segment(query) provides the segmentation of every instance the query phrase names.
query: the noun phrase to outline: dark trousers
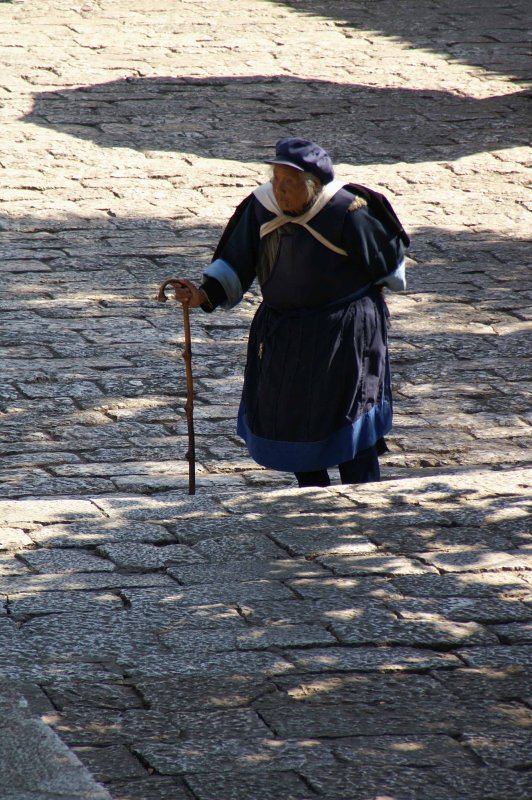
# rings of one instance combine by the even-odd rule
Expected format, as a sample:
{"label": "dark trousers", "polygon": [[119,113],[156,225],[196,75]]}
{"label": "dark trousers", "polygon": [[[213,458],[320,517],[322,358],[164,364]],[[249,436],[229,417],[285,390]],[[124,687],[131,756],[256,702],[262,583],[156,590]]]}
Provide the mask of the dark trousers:
{"label": "dark trousers", "polygon": [[[378,457],[377,448],[374,446],[357,454],[354,459],[343,463],[339,465],[339,469],[341,480],[343,484],[353,484],[380,481],[380,471]],[[307,472],[296,472],[295,474],[299,487],[306,487],[315,486],[322,487],[330,485],[330,478],[327,469]]]}

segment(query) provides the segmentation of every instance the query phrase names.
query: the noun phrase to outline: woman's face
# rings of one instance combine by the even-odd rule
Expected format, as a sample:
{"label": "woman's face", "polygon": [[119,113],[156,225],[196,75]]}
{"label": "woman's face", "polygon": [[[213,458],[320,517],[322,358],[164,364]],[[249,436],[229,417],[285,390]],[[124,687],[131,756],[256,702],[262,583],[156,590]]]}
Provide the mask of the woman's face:
{"label": "woman's face", "polygon": [[309,201],[309,193],[307,185],[303,177],[303,173],[291,167],[283,165],[275,165],[273,168],[273,175],[271,181],[274,195],[281,210],[286,213],[294,214],[301,213],[305,208]]}

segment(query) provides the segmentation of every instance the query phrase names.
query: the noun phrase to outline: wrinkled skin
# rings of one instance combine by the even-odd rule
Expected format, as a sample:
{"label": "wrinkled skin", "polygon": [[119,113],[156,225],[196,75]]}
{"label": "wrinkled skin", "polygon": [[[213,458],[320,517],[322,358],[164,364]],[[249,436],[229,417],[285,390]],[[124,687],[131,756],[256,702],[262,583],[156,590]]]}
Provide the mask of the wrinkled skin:
{"label": "wrinkled skin", "polygon": [[309,201],[309,194],[307,185],[303,177],[303,173],[291,167],[283,165],[275,165],[271,181],[274,195],[281,210],[286,213],[293,214],[298,214],[303,212]]}

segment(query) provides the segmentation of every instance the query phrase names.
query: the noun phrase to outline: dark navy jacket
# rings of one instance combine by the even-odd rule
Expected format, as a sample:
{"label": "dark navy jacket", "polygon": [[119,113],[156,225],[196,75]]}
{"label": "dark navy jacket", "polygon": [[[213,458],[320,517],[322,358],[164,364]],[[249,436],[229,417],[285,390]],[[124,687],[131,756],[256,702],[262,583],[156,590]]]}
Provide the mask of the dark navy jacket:
{"label": "dark navy jacket", "polygon": [[[339,190],[309,224],[317,233],[345,254],[335,252],[308,233],[306,228],[290,223],[282,227],[276,263],[268,279],[260,284],[264,300],[279,308],[311,308],[328,303],[370,284],[383,284],[395,289],[404,289],[404,246],[409,240],[393,211],[383,196],[359,186],[347,185]],[[223,293],[208,280],[203,286],[215,306],[221,304],[229,308],[237,304],[257,276],[257,269],[265,242],[260,237],[261,226],[275,218],[275,214],[263,206],[252,193],[242,202],[229,222],[214,255],[213,262],[205,271],[205,277],[217,280],[223,288]],[[354,211],[347,211],[356,196],[362,197],[366,204]]]}

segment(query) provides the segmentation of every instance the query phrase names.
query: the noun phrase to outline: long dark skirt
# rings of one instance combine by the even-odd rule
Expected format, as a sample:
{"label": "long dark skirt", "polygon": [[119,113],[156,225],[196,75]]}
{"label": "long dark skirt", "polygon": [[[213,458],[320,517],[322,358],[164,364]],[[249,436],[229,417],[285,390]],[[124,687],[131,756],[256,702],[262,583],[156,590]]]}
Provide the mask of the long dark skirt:
{"label": "long dark skirt", "polygon": [[377,443],[391,429],[392,405],[387,344],[387,311],[381,292],[374,290],[356,299],[349,298],[323,308],[292,312],[280,312],[262,303],[256,314],[250,330],[243,392],[238,421],[238,432],[247,443],[251,456],[261,465],[283,471],[307,471],[325,468],[350,460],[359,452]]}

